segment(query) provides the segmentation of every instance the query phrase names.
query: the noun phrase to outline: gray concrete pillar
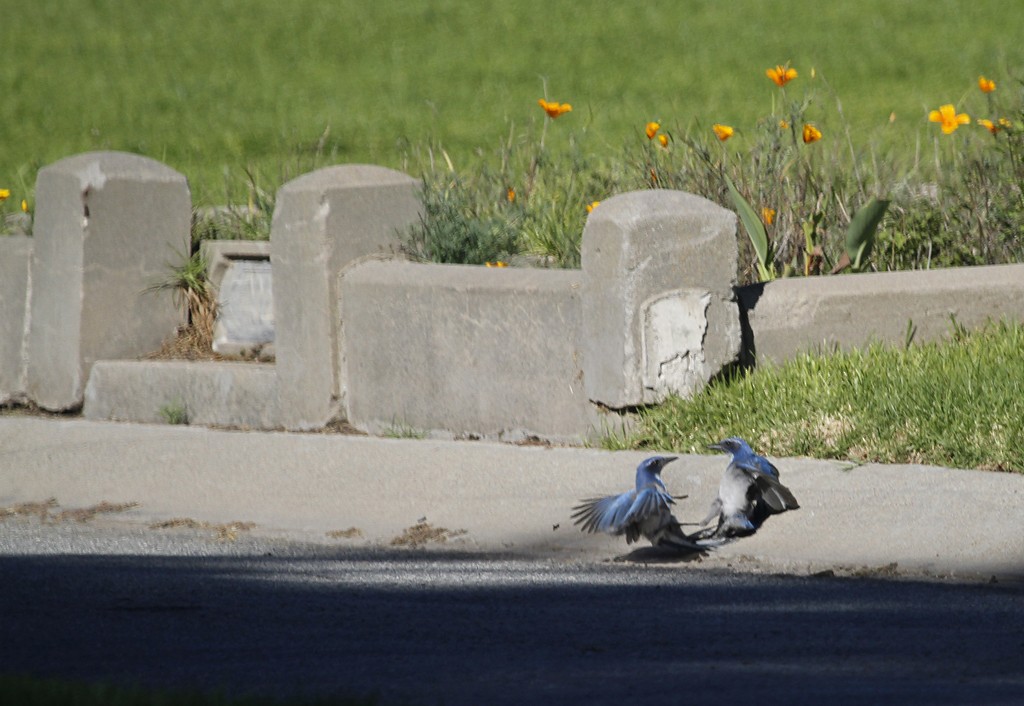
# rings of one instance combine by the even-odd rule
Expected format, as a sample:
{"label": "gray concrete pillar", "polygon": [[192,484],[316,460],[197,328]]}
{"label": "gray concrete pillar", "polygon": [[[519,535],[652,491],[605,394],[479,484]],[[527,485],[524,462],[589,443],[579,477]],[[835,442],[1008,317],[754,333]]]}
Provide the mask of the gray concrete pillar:
{"label": "gray concrete pillar", "polygon": [[0,404],[23,401],[26,385],[24,352],[27,308],[30,292],[29,268],[33,242],[31,237],[21,235],[17,236],[0,236]]}
{"label": "gray concrete pillar", "polygon": [[278,191],[271,231],[276,364],[278,373],[280,413],[284,427],[295,430],[320,428],[340,414],[344,387],[339,370],[339,336],[338,275],[347,264],[370,254],[396,251],[403,233],[421,218],[420,182],[403,173],[377,166],[348,165],[324,168],[288,182]]}
{"label": "gray concrete pillar", "polygon": [[739,355],[741,330],[733,289],[736,283],[738,255],[735,214],[697,196],[675,191],[653,190],[623,194],[604,201],[589,215],[582,240],[583,298],[582,303],[584,380],[589,399],[614,410],[660,402],[670,393],[690,395]]}
{"label": "gray concrete pillar", "polygon": [[145,157],[120,152],[97,152],[68,157],[40,170],[37,179],[33,253],[31,263],[32,291],[28,337],[28,396],[41,407],[52,410],[74,409],[83,403],[84,386],[95,360],[135,357],[155,349],[181,325],[184,313],[176,306],[170,292],[150,289],[169,278],[171,266],[187,256],[190,242],[191,198],[185,177],[165,165]]}

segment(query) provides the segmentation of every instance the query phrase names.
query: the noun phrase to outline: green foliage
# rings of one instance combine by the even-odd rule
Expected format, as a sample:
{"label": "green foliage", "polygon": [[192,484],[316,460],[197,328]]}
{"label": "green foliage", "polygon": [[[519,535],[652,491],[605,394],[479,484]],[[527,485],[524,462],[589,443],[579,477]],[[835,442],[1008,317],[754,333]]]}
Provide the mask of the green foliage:
{"label": "green foliage", "polygon": [[160,415],[166,424],[175,425],[185,425],[189,424],[189,418],[187,410],[184,404],[179,401],[175,401],[162,406],[159,410]]}
{"label": "green foliage", "polygon": [[296,145],[313,144],[328,124],[332,127],[324,151],[338,161],[403,166],[404,147],[440,140],[458,163],[504,138],[507,115],[521,124],[524,105],[535,107],[540,76],[547,77],[552,99],[574,102],[577,123],[587,123],[596,147],[615,146],[639,124],[658,115],[687,125],[696,119],[752,126],[762,112],[754,98],[771,95],[763,68],[789,59],[805,79],[811,65],[835,80],[837,89],[848,98],[847,114],[853,131],[872,131],[894,111],[898,117],[889,140],[911,151],[924,130],[922,110],[980,73],[1024,64],[1024,16],[990,2],[954,2],[951,7],[867,0],[856,3],[789,2],[783,9],[755,0],[735,0],[725,12],[719,4],[653,0],[640,7],[611,0],[589,2],[583,22],[577,4],[529,0],[501,5],[452,1],[387,3],[250,0],[242,11],[238,3],[190,1],[127,6],[116,0],[69,3],[62,0],[36,0],[30,4],[0,0],[5,19],[5,60],[0,67],[0,93],[17,98],[0,103],[6,146],[0,184],[15,189],[14,170],[37,167],[92,148],[134,151],[159,159],[186,174],[201,205],[225,204],[223,169],[245,165],[274,176]]}
{"label": "green foliage", "polygon": [[181,307],[186,314],[188,324],[199,337],[202,346],[208,346],[212,340],[212,333],[216,315],[217,304],[213,290],[207,278],[208,264],[197,248],[190,256],[182,256],[180,264],[168,266],[170,273],[167,279],[151,287],[149,292],[169,291],[177,306]]}
{"label": "green foliage", "polygon": [[846,254],[851,262],[851,266],[854,271],[859,271],[865,267],[873,247],[877,229],[889,205],[889,201],[876,198],[860,209],[850,221],[845,242]]}
{"label": "green foliage", "polygon": [[[152,156],[187,174],[198,205],[233,204],[226,218],[198,219],[194,237],[262,238],[267,236],[277,186],[320,165],[341,162],[382,164],[418,175],[436,172],[420,146],[443,143],[457,169],[427,185],[428,216],[419,248],[440,261],[487,261],[525,251],[547,264],[575,267],[586,204],[635,188],[680,188],[733,208],[726,175],[757,215],[767,208],[777,212],[766,224],[763,257],[744,239],[744,278],[827,271],[843,256],[852,208],[882,194],[892,200],[867,269],[1023,260],[1021,95],[1012,74],[1024,65],[1024,13],[1000,12],[989,3],[956,2],[956,11],[878,0],[850,4],[790,3],[783,12],[755,0],[736,0],[725,13],[714,3],[685,4],[654,0],[639,8],[607,0],[588,4],[586,23],[573,5],[532,0],[496,7],[445,0],[425,4],[254,0],[244,13],[232,3],[189,2],[140,8],[109,0],[80,3],[38,0],[29,13],[9,6],[8,60],[0,64],[0,90],[19,99],[0,103],[6,140],[0,187],[12,189],[4,220],[27,197],[39,166],[91,149],[118,149]],[[1006,117],[1015,125],[992,136],[975,124],[943,137],[927,119],[927,111],[960,95],[971,116]],[[782,61],[799,69],[799,77],[782,89],[767,81],[763,70]],[[548,121],[535,103],[539,96],[574,103],[573,113]],[[642,125],[653,118],[667,126],[668,150],[643,139]],[[972,85],[982,71],[999,79],[998,91],[982,96]],[[736,126],[736,136],[720,144],[707,126],[714,121]],[[813,145],[802,145],[801,125],[816,124],[825,136]],[[501,202],[509,186],[519,194],[513,209]],[[956,46],[937,61],[935,47]],[[650,47],[673,48],[658,59]],[[836,40],[857,35],[856,45]]]}
{"label": "green foliage", "polygon": [[774,256],[770,249],[766,228],[761,219],[754,211],[752,206],[738,191],[730,178],[726,175],[725,180],[736,211],[756,254],[758,271],[761,281],[768,281],[775,278],[774,263]]}
{"label": "green foliage", "polygon": [[807,354],[780,366],[763,366],[714,383],[690,400],[674,398],[641,414],[638,428],[630,434],[611,435],[608,447],[652,448],[701,454],[712,441],[735,434],[746,438],[757,448],[772,455],[848,459],[893,463],[912,462],[964,468],[984,468],[1024,472],[1024,325],[1000,323],[971,334],[953,321],[950,337],[942,342],[914,344],[912,323],[908,328],[906,346],[892,348],[874,344],[863,350],[827,355]]}
{"label": "green foliage", "polygon": [[405,238],[404,246],[407,253],[421,260],[444,263],[483,264],[489,261],[507,260],[510,255],[519,251],[516,214],[510,209],[506,217],[496,212],[499,197],[495,193],[491,203],[454,174],[434,174],[424,176],[423,197],[425,214],[420,223],[412,228]]}

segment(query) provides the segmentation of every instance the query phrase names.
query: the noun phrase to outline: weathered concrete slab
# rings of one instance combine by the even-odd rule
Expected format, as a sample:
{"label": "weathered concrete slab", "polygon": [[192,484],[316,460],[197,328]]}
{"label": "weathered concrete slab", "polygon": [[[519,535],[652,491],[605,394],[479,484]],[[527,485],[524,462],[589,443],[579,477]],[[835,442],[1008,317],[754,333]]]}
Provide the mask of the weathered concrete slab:
{"label": "weathered concrete slab", "polygon": [[341,297],[344,373],[348,388],[347,407],[349,423],[373,433],[408,430],[441,432],[447,435],[515,439],[531,436],[579,440],[597,425],[597,415],[585,396],[580,355],[582,275],[579,271],[508,269],[370,261],[351,268],[341,277]]}
{"label": "weathered concrete slab", "polygon": [[217,314],[213,334],[213,350],[220,355],[248,358],[256,356],[264,360],[272,359],[275,330],[273,310],[273,291],[269,241],[208,241],[201,243],[201,254],[207,265],[208,279],[217,296]]}
{"label": "weathered concrete slab", "polygon": [[31,271],[33,286],[28,337],[27,391],[30,398],[46,410],[74,409],[82,403],[84,387],[94,360],[135,357],[155,349],[181,324],[183,315],[168,291],[153,291],[153,287],[167,280],[176,257],[187,257],[190,236],[191,200],[185,177],[163,164],[141,156],[116,152],[95,152],[69,157],[44,168],[38,173]]}
{"label": "weathered concrete slab", "polygon": [[93,366],[85,394],[83,414],[87,419],[158,423],[166,423],[177,417],[176,423],[261,429],[278,429],[276,377],[273,365],[236,362],[150,361],[97,361]]}
{"label": "weathered concrete slab", "polygon": [[876,342],[903,345],[906,339],[909,323],[913,325],[915,341],[933,340],[947,335],[951,329],[951,316],[959,324],[970,328],[1002,318],[1024,322],[1024,264],[921,271],[874,273],[783,279],[738,289],[741,306],[745,309],[757,360],[784,361],[806,351],[857,348]]}
{"label": "weathered concrete slab", "polygon": [[[345,546],[383,548],[425,516],[432,526],[467,532],[435,546],[446,552],[465,551],[603,561],[629,552],[622,537],[584,534],[570,521],[571,508],[582,498],[622,491],[631,485],[636,464],[651,452],[529,447],[504,444],[373,438],[332,434],[240,433],[185,427],[111,424],[82,420],[0,417],[0,506],[56,497],[64,507],[83,507],[102,502],[139,502],[134,518],[188,517],[209,522],[255,521],[260,531]],[[771,518],[756,535],[718,549],[702,562],[673,563],[680,570],[778,571],[800,575],[829,570],[839,575],[910,575],[1024,581],[1024,533],[1020,532],[1024,482],[1022,474],[948,469],[914,465],[851,465],[833,461],[772,458],[802,508]],[[669,491],[681,497],[674,511],[683,522],[700,519],[715,496],[725,464],[724,456],[683,455],[663,473]],[[352,527],[360,530],[357,538],[331,541],[325,533]]]}
{"label": "weathered concrete slab", "polygon": [[586,391],[591,400],[616,409],[662,401],[668,393],[691,394],[737,357],[740,349],[740,324],[733,292],[737,275],[736,215],[702,198],[677,191],[657,190],[622,194],[602,202],[589,216],[582,240],[583,298],[583,354]]}
{"label": "weathered concrete slab", "polygon": [[27,236],[0,236],[0,404],[24,401],[26,382],[25,350],[28,300],[30,293],[30,263],[33,239]]}
{"label": "weathered concrete slab", "polygon": [[348,165],[321,169],[288,182],[278,192],[272,226],[275,327],[275,346],[280,384],[282,422],[287,428],[297,430],[320,428],[340,413],[345,386],[339,377],[338,341],[337,276],[346,265],[365,256],[396,251],[402,234],[421,218],[420,182],[400,172],[376,166]]}

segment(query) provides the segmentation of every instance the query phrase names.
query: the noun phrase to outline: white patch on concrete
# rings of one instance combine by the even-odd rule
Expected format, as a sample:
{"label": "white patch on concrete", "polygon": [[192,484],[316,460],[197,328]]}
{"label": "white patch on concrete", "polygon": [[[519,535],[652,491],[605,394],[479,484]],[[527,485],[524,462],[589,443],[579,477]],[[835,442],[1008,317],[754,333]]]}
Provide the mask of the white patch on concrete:
{"label": "white patch on concrete", "polygon": [[257,259],[228,260],[228,265],[220,281],[218,295],[218,314],[215,326],[213,348],[216,352],[227,355],[239,355],[274,342],[274,319],[271,264],[269,260]]}
{"label": "white patch on concrete", "polygon": [[708,325],[707,314],[712,294],[702,289],[679,289],[660,294],[645,301],[641,308],[643,359],[643,383],[645,391],[645,402],[659,402],[671,393],[688,397],[704,386],[707,379],[705,362],[704,341]]}
{"label": "white patch on concrete", "polygon": [[103,170],[99,161],[91,161],[86,168],[79,173],[80,189],[84,193],[92,189],[101,189],[105,184],[107,177]]}

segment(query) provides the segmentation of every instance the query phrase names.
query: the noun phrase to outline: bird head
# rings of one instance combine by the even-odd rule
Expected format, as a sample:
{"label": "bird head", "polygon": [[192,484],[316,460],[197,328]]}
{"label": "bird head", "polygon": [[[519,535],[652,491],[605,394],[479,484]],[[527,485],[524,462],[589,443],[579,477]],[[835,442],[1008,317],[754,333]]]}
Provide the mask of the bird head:
{"label": "bird head", "polygon": [[717,443],[708,446],[709,449],[717,450],[734,455],[738,453],[752,453],[752,449],[746,441],[738,437],[729,437]]}
{"label": "bird head", "polygon": [[678,458],[674,456],[654,456],[646,459],[639,466],[637,471],[645,471],[655,475],[659,475],[663,467]]}

